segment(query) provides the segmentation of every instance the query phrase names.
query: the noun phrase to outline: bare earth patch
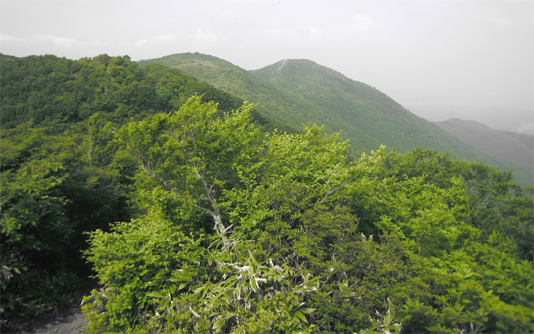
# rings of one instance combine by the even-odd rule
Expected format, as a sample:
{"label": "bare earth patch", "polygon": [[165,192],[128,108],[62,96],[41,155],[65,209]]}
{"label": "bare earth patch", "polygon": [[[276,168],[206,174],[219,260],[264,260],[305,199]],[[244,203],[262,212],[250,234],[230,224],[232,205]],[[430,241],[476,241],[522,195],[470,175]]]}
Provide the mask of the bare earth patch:
{"label": "bare earth patch", "polygon": [[96,279],[88,279],[86,286],[80,294],[78,298],[66,308],[61,311],[60,313],[34,319],[28,319],[28,325],[26,330],[19,333],[22,334],[80,334],[84,333],[87,326],[87,322],[84,315],[81,310],[81,303],[84,296],[90,294],[91,290],[99,287]]}
{"label": "bare earth patch", "polygon": [[55,316],[51,316],[51,318],[40,320],[27,331],[23,331],[22,334],[30,334],[37,333],[42,334],[49,333],[82,334],[87,326],[87,322],[81,310],[79,303],[75,306],[71,307],[62,314]]}

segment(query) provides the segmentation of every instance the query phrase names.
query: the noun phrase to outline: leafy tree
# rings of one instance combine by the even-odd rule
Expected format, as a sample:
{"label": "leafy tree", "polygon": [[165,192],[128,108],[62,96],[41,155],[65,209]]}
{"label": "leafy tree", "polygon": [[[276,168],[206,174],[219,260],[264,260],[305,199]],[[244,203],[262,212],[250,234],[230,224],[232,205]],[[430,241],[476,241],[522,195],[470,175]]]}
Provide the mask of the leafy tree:
{"label": "leafy tree", "polygon": [[75,225],[65,217],[64,207],[68,201],[58,190],[58,186],[68,178],[66,171],[67,158],[64,149],[69,143],[46,135],[42,129],[32,129],[28,123],[11,130],[0,132],[2,147],[0,151],[1,181],[0,213],[2,241],[1,247],[2,259],[2,298],[1,302],[2,324],[4,328],[13,328],[21,318],[28,314],[38,314],[52,307],[61,295],[53,296],[59,286],[54,286],[54,280],[60,285],[67,284],[68,278],[60,278],[62,272],[50,281],[49,276],[68,266],[63,256],[68,248],[70,237],[74,235]]}
{"label": "leafy tree", "polygon": [[[117,225],[114,234],[93,233],[88,255],[107,290],[93,292],[84,311],[91,316],[94,330],[169,330],[229,332],[252,331],[269,328],[274,331],[307,330],[360,330],[373,325],[367,316],[377,310],[387,312],[387,297],[394,297],[399,304],[424,292],[424,301],[433,298],[443,284],[427,284],[418,276],[425,263],[409,242],[405,247],[401,238],[389,240],[385,235],[380,245],[358,235],[358,221],[351,210],[354,194],[367,186],[370,177],[378,165],[383,149],[350,165],[345,154],[347,143],[338,142],[338,135],[326,136],[318,126],[309,127],[303,134],[291,135],[274,133],[261,141],[258,130],[250,122],[250,106],[218,118],[215,104],[204,104],[195,96],[173,114],[158,114],[148,119],[126,125],[121,131],[121,138],[140,163],[138,178],[138,202],[148,213],[143,222]],[[421,208],[429,207],[455,223],[455,213],[449,213],[443,205],[452,201],[454,194],[439,193],[439,189],[423,186],[414,193],[419,195],[401,204],[402,208],[388,211],[390,215],[398,215],[400,221],[424,222],[425,214]],[[174,258],[187,257],[171,268],[145,266],[152,251]],[[177,237],[194,246],[189,259],[187,251],[173,248],[177,241],[167,243],[167,236],[188,232],[192,237]],[[199,212],[210,217],[210,229],[197,224]],[[421,182],[416,179],[412,182],[394,184],[390,189],[405,189]],[[124,268],[136,268],[137,274],[123,276],[120,271]],[[165,251],[157,251],[152,242],[168,245]],[[430,270],[426,272],[433,282],[441,282]],[[432,190],[439,199],[423,204],[431,195]],[[201,261],[196,257],[202,244],[204,253]],[[368,273],[369,265],[377,270]],[[156,230],[165,231],[156,237]],[[366,260],[368,265],[359,267]]]}
{"label": "leafy tree", "polygon": [[62,240],[56,239],[56,235],[61,235],[66,241],[72,232],[72,224],[70,227],[63,215],[62,209],[67,200],[55,191],[58,185],[65,181],[68,176],[65,172],[66,154],[63,147],[67,143],[56,141],[54,137],[47,136],[42,129],[32,129],[28,123],[8,132],[2,131],[1,165],[2,199],[1,204],[3,245],[15,245],[21,251],[33,250],[54,251],[51,247],[52,240],[61,244]]}
{"label": "leafy tree", "polygon": [[[186,285],[195,290],[203,286],[207,293],[216,287],[227,287],[240,288],[229,281],[224,272],[233,268],[245,266],[248,262],[238,259],[240,246],[232,227],[244,233],[248,227],[231,217],[250,204],[235,205],[230,197],[234,196],[233,189],[246,188],[246,183],[252,181],[256,165],[251,169],[244,168],[261,161],[261,153],[265,150],[261,144],[258,130],[250,121],[250,106],[245,105],[240,109],[221,118],[216,118],[217,108],[213,103],[202,104],[199,97],[190,98],[174,115],[158,114],[147,120],[129,123],[121,132],[130,152],[140,161],[141,169],[139,181],[142,186],[139,196],[144,196],[151,205],[173,215],[167,224],[183,231],[191,231],[198,236],[200,232],[191,225],[190,218],[195,216],[193,209],[206,213],[212,220],[211,233],[219,236],[221,245],[210,252],[209,258],[215,258],[221,269],[205,264],[200,267],[210,278],[199,279]],[[108,261],[95,263],[95,268],[101,276],[104,283],[108,283],[104,273],[110,270],[109,254],[115,253],[119,262],[124,262],[121,250],[117,250],[116,243],[104,241],[106,234],[93,234],[89,256],[95,262],[99,253]],[[146,309],[146,291],[132,294],[139,302],[133,302],[135,311]],[[108,301],[107,315],[103,322],[121,318],[124,313],[117,313],[112,301]],[[210,304],[201,312],[209,322],[218,320],[209,315],[214,305]],[[311,141],[321,138],[316,128],[302,138]],[[292,291],[295,282],[286,279],[281,284]],[[302,319],[306,320],[302,313],[296,313],[298,327],[303,327]],[[124,330],[133,324],[122,323],[121,327],[115,327],[111,321],[110,326],[116,330]],[[251,312],[237,302],[234,312]],[[326,184],[324,189],[332,193],[337,184]],[[136,230],[121,229],[125,239]],[[300,138],[280,137],[298,144]],[[95,303],[89,306],[103,305],[95,293]],[[304,162],[312,156],[314,152],[305,152]],[[110,283],[113,290],[132,283],[123,283],[118,287]],[[299,304],[296,300],[283,302],[295,306]],[[235,264],[229,267],[223,264],[225,260]],[[326,139],[336,148],[335,139]],[[277,137],[273,136],[272,147],[276,146]],[[255,322],[248,319],[245,329]],[[182,267],[183,275],[192,275]],[[170,208],[165,198],[174,203]],[[238,324],[235,319],[228,319],[231,323]],[[274,154],[267,158],[273,163]],[[131,316],[126,318],[126,322],[134,320]],[[206,284],[212,280],[216,286]],[[327,198],[329,193],[323,193],[322,197]],[[249,196],[244,192],[239,198]],[[314,143],[315,147],[320,147],[319,143]],[[278,145],[282,149],[291,148]],[[295,279],[300,276],[295,272]],[[329,160],[326,153],[324,159]],[[264,319],[268,319],[266,312]]]}
{"label": "leafy tree", "polygon": [[386,155],[381,162],[382,168],[378,169],[376,174],[378,178],[421,178],[420,182],[442,189],[450,191],[454,188],[458,188],[458,184],[452,181],[459,177],[462,181],[465,193],[469,200],[462,203],[462,207],[466,213],[461,220],[476,228],[481,230],[480,241],[485,241],[496,231],[502,234],[504,240],[509,239],[508,243],[515,243],[515,251],[520,258],[532,261],[533,249],[532,245],[533,231],[533,216],[532,209],[534,201],[530,187],[523,187],[512,182],[512,176],[510,172],[500,170],[479,162],[468,162],[452,158],[447,154],[443,154],[427,149],[416,148],[411,152],[400,154],[393,152]]}
{"label": "leafy tree", "polygon": [[182,202],[185,207],[193,207],[210,215],[214,223],[213,228],[223,237],[230,227],[223,220],[219,197],[225,187],[236,181],[235,168],[255,154],[259,149],[258,145],[259,131],[254,125],[249,123],[251,106],[246,105],[233,113],[228,113],[222,118],[216,118],[217,106],[213,103],[201,104],[201,97],[193,97],[177,112],[170,114],[159,114],[143,121],[131,123],[124,127],[122,134],[132,155],[137,158],[146,177],[156,181],[162,189],[170,191],[176,200]]}
{"label": "leafy tree", "polygon": [[115,149],[102,147],[112,133],[109,128],[93,129],[87,134],[73,130],[61,135],[50,134],[46,129],[33,128],[31,123],[25,123],[13,129],[0,131],[2,148],[0,152],[1,181],[0,214],[2,230],[2,310],[3,328],[14,329],[29,315],[46,312],[69,302],[70,292],[82,283],[80,277],[86,277],[91,269],[83,262],[81,251],[87,247],[87,237],[83,232],[100,227],[106,229],[109,223],[117,220],[128,219],[130,215],[126,205],[125,187],[128,181],[118,178],[118,169],[112,168]]}
{"label": "leafy tree", "polygon": [[400,331],[411,332],[533,332],[532,260],[532,189],[513,184],[511,174],[480,163],[465,162],[431,150],[418,148],[404,154],[386,153],[384,147],[355,159],[348,155],[348,142],[339,142],[340,134],[327,135],[323,126],[307,126],[301,134],[294,131],[261,133],[280,125],[253,111],[253,106],[184,74],[155,63],[142,68],[128,58],[103,56],[72,61],[51,56],[19,58],[2,56],[2,101],[0,218],[2,222],[2,329],[15,329],[22,318],[52,310],[91,268],[80,263],[80,252],[89,247],[85,252],[104,288],[85,298],[84,309],[93,332],[360,332]]}

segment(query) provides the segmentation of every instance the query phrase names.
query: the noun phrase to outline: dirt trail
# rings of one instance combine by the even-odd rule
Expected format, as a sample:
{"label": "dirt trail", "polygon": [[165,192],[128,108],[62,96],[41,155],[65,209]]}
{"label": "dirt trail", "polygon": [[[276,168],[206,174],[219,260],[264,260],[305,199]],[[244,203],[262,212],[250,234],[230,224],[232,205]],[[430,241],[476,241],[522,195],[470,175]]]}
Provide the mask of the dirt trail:
{"label": "dirt trail", "polygon": [[81,300],[76,306],[72,306],[61,315],[51,317],[47,319],[43,319],[35,323],[31,329],[22,332],[22,334],[31,334],[35,333],[44,334],[82,334],[87,326],[87,322],[84,315],[82,314],[80,306]]}
{"label": "dirt trail", "polygon": [[92,290],[98,287],[97,281],[94,279],[88,279],[85,288],[80,292],[79,297],[58,315],[51,315],[46,318],[39,318],[34,320],[28,319],[30,324],[25,331],[20,332],[20,334],[83,334],[87,326],[87,322],[81,310],[81,303],[84,295],[89,295]]}

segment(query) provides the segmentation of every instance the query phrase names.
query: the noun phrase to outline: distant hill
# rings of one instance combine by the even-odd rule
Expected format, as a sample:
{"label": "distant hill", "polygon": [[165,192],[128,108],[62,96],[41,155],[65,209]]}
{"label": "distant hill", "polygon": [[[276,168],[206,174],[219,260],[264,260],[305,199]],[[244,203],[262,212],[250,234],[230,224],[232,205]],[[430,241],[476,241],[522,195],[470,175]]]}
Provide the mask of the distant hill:
{"label": "distant hill", "polygon": [[216,57],[197,53],[183,53],[147,60],[142,60],[138,62],[142,67],[154,62],[160,63],[192,76],[231,94],[253,103],[260,103],[255,109],[261,113],[267,115],[276,120],[292,127],[302,129],[302,125],[309,122],[313,115],[322,113],[318,107],[301,96],[297,95],[252,74],[248,71]]}
{"label": "distant hill", "polygon": [[[357,154],[375,149],[382,143],[403,153],[415,146],[427,146],[444,152],[451,148],[445,143],[451,140],[460,145],[464,144],[450,136],[431,123],[427,122],[412,114],[390,98],[376,89],[365,84],[353,81],[336,72],[306,60],[285,60],[262,69],[250,72],[221,59],[211,56],[200,54],[187,53],[172,55],[156,59],[139,61],[142,67],[154,61],[174,68],[207,82],[216,87],[254,103],[260,103],[257,110],[283,123],[295,127],[302,128],[303,124],[311,123],[324,124],[330,132],[343,131],[343,137],[351,140],[353,152]],[[301,80],[300,84],[290,80]],[[310,73],[315,73],[313,78],[309,77]],[[347,90],[350,85],[356,86]],[[270,77],[269,73],[277,73]],[[278,72],[279,67],[284,69]],[[431,144],[428,139],[433,140]]]}
{"label": "distant hill", "polygon": [[534,124],[534,109],[526,107],[521,108],[513,106],[472,106],[450,105],[405,105],[405,107],[417,115],[429,121],[434,122],[445,121],[454,118],[472,120],[486,125],[493,129],[504,131],[521,132],[529,131],[534,134],[532,125]]}
{"label": "distant hill", "polygon": [[[168,112],[181,106],[187,98],[195,94],[203,95],[204,101],[213,101],[218,103],[221,114],[239,108],[244,101],[205,82],[199,82],[196,78],[158,63],[142,68],[128,57],[111,57],[104,54],[96,57],[71,60],[50,55],[25,57],[21,58],[0,54],[1,81],[0,94],[2,100],[0,112],[0,129],[11,129],[22,123],[32,120],[34,126],[50,127],[56,131],[62,131],[65,125],[71,125],[86,120],[96,113],[105,118],[119,124],[129,121],[132,117],[139,119],[156,112]],[[254,110],[251,117],[265,132],[281,128],[289,132],[297,131]]]}
{"label": "distant hill", "polygon": [[373,87],[350,79],[338,72],[308,60],[283,60],[258,70],[247,71],[224,60],[211,56],[195,53],[184,53],[138,62],[142,66],[156,62],[178,69],[229,93],[254,103],[259,103],[257,110],[271,118],[284,124],[301,129],[303,124],[310,123],[324,124],[329,132],[342,131],[342,139],[351,139],[351,152],[355,155],[377,148],[382,144],[401,152],[406,152],[417,146],[426,147],[443,152],[450,152],[462,159],[473,161],[480,161],[507,170],[513,170],[516,182],[532,184],[533,180],[531,168],[493,156],[471,146],[446,132],[436,125],[414,115],[385,94]]}
{"label": "distant hill", "polygon": [[505,131],[495,130],[485,125],[471,120],[450,119],[448,120],[434,123],[444,130],[471,145],[485,152],[507,160],[527,165],[531,167],[534,166],[534,136],[525,134],[521,134]]}

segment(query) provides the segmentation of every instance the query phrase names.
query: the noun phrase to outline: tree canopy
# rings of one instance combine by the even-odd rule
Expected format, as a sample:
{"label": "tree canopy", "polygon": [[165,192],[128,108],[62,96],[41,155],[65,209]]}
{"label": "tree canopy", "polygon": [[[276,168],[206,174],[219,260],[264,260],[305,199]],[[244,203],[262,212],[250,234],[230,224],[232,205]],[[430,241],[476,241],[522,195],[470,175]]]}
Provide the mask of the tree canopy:
{"label": "tree canopy", "polygon": [[[97,231],[92,233],[87,254],[105,288],[86,298],[85,311],[90,318],[92,331],[241,332],[361,332],[386,329],[410,332],[528,332],[533,330],[532,255],[516,242],[519,234],[495,225],[484,225],[479,215],[488,210],[500,221],[520,230],[532,229],[531,221],[519,221],[527,215],[519,205],[514,212],[508,212],[506,202],[533,198],[510,182],[510,175],[481,164],[459,161],[429,150],[415,150],[407,154],[385,153],[384,147],[351,163],[345,154],[348,143],[339,141],[339,135],[326,135],[319,126],[310,126],[301,134],[272,133],[263,138],[250,120],[250,105],[217,119],[216,105],[202,103],[199,97],[193,97],[171,115],[157,115],[125,125],[120,136],[139,163],[136,197],[146,213],[129,222],[115,225],[112,232]],[[508,213],[515,218],[502,220]],[[384,316],[375,318],[375,310]]]}
{"label": "tree canopy", "polygon": [[323,126],[309,125],[302,132],[279,130],[277,124],[253,110],[255,106],[157,63],[141,68],[127,57],[100,56],[73,61],[52,56],[17,58],[2,55],[2,106],[0,135],[1,323],[3,331],[20,329],[26,318],[55,311],[89,275],[95,275],[102,287],[84,298],[83,307],[91,332],[166,332],[189,333],[324,332],[354,333],[399,332],[415,333],[454,332],[509,332],[526,333],[534,331],[533,206],[534,189],[512,183],[512,174],[478,162],[468,162],[428,149],[417,148],[402,154],[381,146],[356,158],[348,154],[349,143],[336,134],[328,134]]}

